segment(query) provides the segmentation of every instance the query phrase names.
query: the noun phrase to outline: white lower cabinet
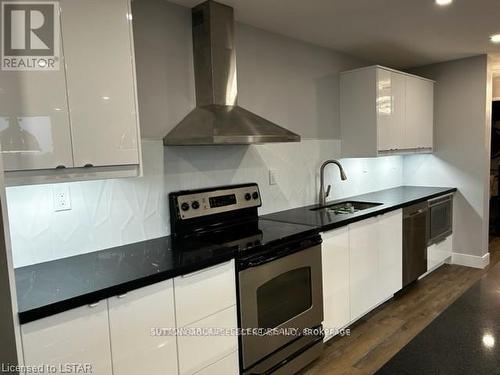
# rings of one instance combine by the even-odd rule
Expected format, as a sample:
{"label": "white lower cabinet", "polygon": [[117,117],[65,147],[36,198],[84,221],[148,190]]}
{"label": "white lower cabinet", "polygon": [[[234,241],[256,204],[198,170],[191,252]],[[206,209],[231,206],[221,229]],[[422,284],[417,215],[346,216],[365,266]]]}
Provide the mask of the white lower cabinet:
{"label": "white lower cabinet", "polygon": [[[21,325],[25,365],[55,365],[60,371],[50,373],[61,374],[67,369],[58,367],[65,364],[90,364],[93,374],[104,375],[134,375],[138,374],[159,375],[192,374],[209,375],[215,374],[234,375],[239,374],[238,351],[236,293],[234,260],[204,270],[148,286],[87,306],[81,307]],[[161,333],[173,328],[181,331],[178,336]]]}
{"label": "white lower cabinet", "polygon": [[[228,331],[237,327],[237,320],[236,305],[207,317],[193,324],[182,328],[184,332],[178,338],[179,375],[194,374],[209,366],[224,360],[229,355],[237,352],[238,344],[236,335],[214,332],[211,333],[210,330],[217,329],[227,329]],[[222,363],[218,365],[224,366]]]}
{"label": "white lower cabinet", "polygon": [[[176,325],[183,331],[177,340],[178,345],[179,373],[183,375],[199,373],[227,366],[226,359],[230,355],[238,352],[238,340],[236,335],[223,332],[210,332],[210,329],[222,328],[228,331],[237,328],[236,291],[235,271],[234,260],[180,277],[174,278],[174,286],[176,306]],[[224,372],[224,374],[237,374],[239,366],[236,362],[235,371]]]}
{"label": "white lower cabinet", "polygon": [[351,321],[355,321],[402,288],[402,210],[396,210],[380,216],[348,225],[349,237],[349,274],[350,306]]}
{"label": "white lower cabinet", "polygon": [[444,240],[436,244],[430,245],[427,249],[427,270],[429,271],[435,268],[448,259],[452,254],[452,234]]}
{"label": "white lower cabinet", "polygon": [[239,369],[238,352],[236,351],[217,362],[213,364],[208,366],[196,373],[196,375],[226,375],[239,374]]}
{"label": "white lower cabinet", "polygon": [[343,328],[350,322],[349,281],[349,236],[347,227],[343,227],[338,229],[322,233],[322,266],[324,318],[323,325],[325,329],[325,341],[334,336],[336,330]]}
{"label": "white lower cabinet", "polygon": [[112,374],[112,367],[108,320],[108,309],[106,299],[95,304],[81,307],[28,323],[21,326],[23,348],[25,365],[30,366],[54,365],[58,370],[53,374],[62,374],[70,372],[62,366],[66,364],[90,364],[93,374],[106,375]]}
{"label": "white lower cabinet", "polygon": [[177,352],[176,337],[172,335],[152,335],[152,329],[170,329],[175,328],[175,317],[173,284],[172,279],[135,290],[121,296],[113,297],[108,299],[109,309],[109,320],[112,356],[113,370],[113,375],[132,375],[143,374],[154,375],[177,374]]}
{"label": "white lower cabinet", "polygon": [[349,272],[350,276],[349,280],[350,288],[350,305],[351,321],[355,320],[363,315],[378,303],[379,295],[379,291],[377,283],[378,275],[378,258],[377,243],[378,233],[377,218],[371,218],[349,225],[349,251],[350,263]]}
{"label": "white lower cabinet", "polygon": [[236,304],[236,294],[235,271],[234,260],[178,277],[174,278],[176,309],[176,322],[178,327],[183,327]]}
{"label": "white lower cabinet", "polygon": [[378,224],[378,274],[379,302],[389,298],[402,288],[403,260],[402,256],[403,252],[402,246],[403,242],[402,236],[403,230],[402,225],[403,223],[402,210],[397,210],[385,214],[379,217]]}

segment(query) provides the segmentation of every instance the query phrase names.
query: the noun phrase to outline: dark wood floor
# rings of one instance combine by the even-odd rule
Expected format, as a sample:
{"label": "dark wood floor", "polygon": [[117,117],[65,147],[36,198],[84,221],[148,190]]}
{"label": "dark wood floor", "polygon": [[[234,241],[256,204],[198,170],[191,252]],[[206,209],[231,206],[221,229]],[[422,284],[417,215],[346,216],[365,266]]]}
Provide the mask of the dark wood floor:
{"label": "dark wood floor", "polygon": [[434,272],[367,315],[351,327],[351,335],[332,339],[325,346],[325,351],[319,359],[301,372],[302,375],[341,374],[352,375],[373,374],[411,340],[472,285],[491,267],[500,261],[500,238],[495,238],[490,240],[490,266],[484,270],[452,265],[444,265]]}

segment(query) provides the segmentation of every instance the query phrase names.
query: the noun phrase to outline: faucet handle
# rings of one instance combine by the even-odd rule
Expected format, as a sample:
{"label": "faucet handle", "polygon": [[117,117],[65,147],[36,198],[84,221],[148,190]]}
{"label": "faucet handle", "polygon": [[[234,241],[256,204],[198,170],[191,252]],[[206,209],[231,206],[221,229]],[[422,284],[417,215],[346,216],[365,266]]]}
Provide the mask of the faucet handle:
{"label": "faucet handle", "polygon": [[331,188],[331,185],[328,185],[327,188],[325,195],[325,198],[329,196]]}

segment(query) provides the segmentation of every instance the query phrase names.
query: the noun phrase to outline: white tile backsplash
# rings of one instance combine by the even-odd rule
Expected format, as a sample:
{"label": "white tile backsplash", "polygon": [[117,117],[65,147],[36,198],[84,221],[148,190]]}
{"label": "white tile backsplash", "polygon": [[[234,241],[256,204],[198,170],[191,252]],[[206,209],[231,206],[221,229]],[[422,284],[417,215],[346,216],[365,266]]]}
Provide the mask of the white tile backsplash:
{"label": "white tile backsplash", "polygon": [[[340,157],[340,140],[304,140],[299,143],[258,145],[252,146],[163,147],[162,141],[147,141],[143,142],[144,176],[140,178],[69,183],[72,210],[54,212],[52,185],[38,185],[7,188],[7,195],[14,262],[17,267],[98,250],[157,237],[169,234],[168,193],[177,190],[247,182],[258,182],[263,200],[262,214],[314,203],[317,199],[319,166],[325,159]],[[402,181],[402,157],[393,156],[375,159],[347,159],[341,160],[349,180],[341,182],[335,166],[328,166],[327,181],[333,184],[331,198],[335,199],[401,185]],[[276,173],[277,185],[269,185],[268,173],[271,168]]]}

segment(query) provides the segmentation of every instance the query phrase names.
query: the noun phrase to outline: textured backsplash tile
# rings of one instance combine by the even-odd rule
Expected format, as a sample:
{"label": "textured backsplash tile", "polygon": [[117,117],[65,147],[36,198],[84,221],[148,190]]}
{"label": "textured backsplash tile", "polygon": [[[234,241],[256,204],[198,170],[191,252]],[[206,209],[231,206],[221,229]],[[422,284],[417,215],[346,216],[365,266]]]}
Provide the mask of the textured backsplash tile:
{"label": "textured backsplash tile", "polygon": [[[317,200],[319,165],[326,159],[340,157],[340,142],[336,140],[304,140],[299,143],[246,146],[174,147],[165,148],[161,141],[145,141],[143,143],[144,176],[140,178],[69,183],[72,207],[69,211],[54,212],[52,185],[38,185],[7,188],[7,196],[14,261],[15,267],[51,260],[162,236],[169,234],[168,193],[172,191],[245,182],[258,182],[263,200],[262,214],[313,203]],[[375,159],[342,159],[349,180],[341,182],[335,165],[327,168],[327,181],[333,184],[331,199],[402,185],[402,158],[395,156]],[[271,168],[276,173],[277,185],[269,185],[268,173]]]}

